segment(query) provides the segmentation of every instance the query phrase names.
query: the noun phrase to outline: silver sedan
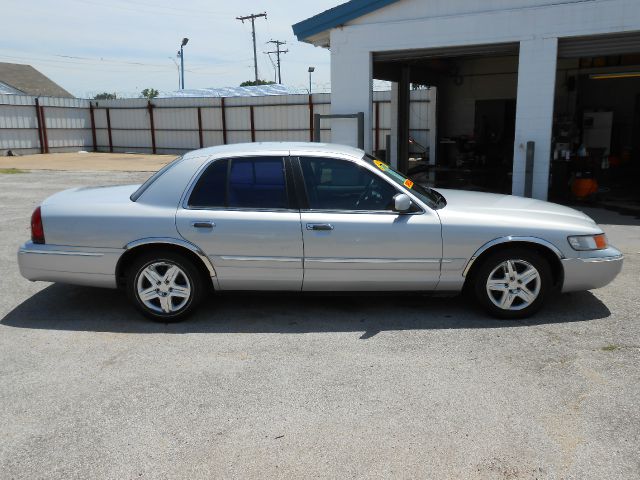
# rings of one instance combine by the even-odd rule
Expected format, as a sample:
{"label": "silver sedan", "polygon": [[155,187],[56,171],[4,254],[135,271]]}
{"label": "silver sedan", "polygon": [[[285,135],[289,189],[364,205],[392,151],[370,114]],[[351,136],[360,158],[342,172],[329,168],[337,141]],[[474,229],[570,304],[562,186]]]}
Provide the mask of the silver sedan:
{"label": "silver sedan", "polygon": [[214,147],[190,152],[164,167],[141,185],[70,189],[46,198],[31,218],[32,239],[19,248],[18,258],[21,274],[28,279],[124,289],[140,312],[162,322],[178,321],[193,311],[201,300],[212,291],[262,290],[267,291],[349,291],[468,292],[492,315],[502,318],[522,318],[535,313],[552,293],[598,288],[611,282],[621,269],[623,258],[592,219],[570,208],[529,198],[422,187],[381,161],[357,149],[336,145],[312,143],[258,143]]}

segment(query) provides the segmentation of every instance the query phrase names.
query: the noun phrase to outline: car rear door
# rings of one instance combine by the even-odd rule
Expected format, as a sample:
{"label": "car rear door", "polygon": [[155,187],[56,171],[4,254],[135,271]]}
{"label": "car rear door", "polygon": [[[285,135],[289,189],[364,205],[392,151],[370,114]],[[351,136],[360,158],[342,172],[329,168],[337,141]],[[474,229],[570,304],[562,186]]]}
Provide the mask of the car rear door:
{"label": "car rear door", "polygon": [[435,212],[418,208],[412,213],[401,214],[393,211],[393,196],[401,191],[385,178],[357,163],[346,159],[308,156],[292,159],[297,173],[297,189],[304,191],[301,215],[304,244],[304,291],[325,290],[337,291],[346,290],[356,291],[363,290],[434,290],[439,280],[442,250],[440,219]]}
{"label": "car rear door", "polygon": [[303,274],[303,249],[299,210],[293,193],[292,180],[285,167],[288,160],[288,152],[278,155],[239,157],[217,159],[206,166],[187,194],[182,206],[178,210],[176,218],[178,231],[184,238],[200,247],[211,260],[216,271],[219,288],[225,290],[301,290]]}

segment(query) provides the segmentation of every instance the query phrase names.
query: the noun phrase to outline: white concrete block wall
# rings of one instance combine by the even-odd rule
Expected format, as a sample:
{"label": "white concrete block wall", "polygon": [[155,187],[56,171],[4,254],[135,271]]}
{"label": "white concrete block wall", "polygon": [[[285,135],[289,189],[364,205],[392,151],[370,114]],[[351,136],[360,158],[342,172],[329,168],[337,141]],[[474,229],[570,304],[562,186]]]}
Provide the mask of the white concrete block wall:
{"label": "white concrete block wall", "polygon": [[520,42],[515,139],[512,194],[523,196],[525,191],[526,144],[530,141],[535,142],[535,147],[532,197],[546,200],[547,196],[554,101],[556,78],[557,38],[535,38]]}
{"label": "white concrete block wall", "polygon": [[349,23],[365,25],[391,21],[400,21],[408,19],[435,18],[447,16],[476,14],[481,13],[489,13],[504,10],[511,10],[537,8],[551,5],[579,3],[586,0],[465,0],[404,0],[400,3],[397,3],[363,16]]}
{"label": "white concrete block wall", "polygon": [[[354,50],[342,35],[340,30],[332,30],[331,35],[332,52],[331,59],[331,83],[341,87],[331,93],[331,114],[353,114],[364,111],[364,149],[368,152],[372,152],[372,61],[371,52],[364,50]],[[331,124],[331,130],[332,142],[340,144],[357,145],[357,121],[353,119],[332,119]]]}

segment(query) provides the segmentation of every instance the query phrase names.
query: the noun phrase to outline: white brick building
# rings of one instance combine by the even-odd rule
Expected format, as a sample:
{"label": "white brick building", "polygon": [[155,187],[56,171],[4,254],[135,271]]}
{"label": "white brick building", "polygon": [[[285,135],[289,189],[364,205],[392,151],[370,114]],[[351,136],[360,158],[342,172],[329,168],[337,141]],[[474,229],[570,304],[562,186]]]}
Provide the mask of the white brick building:
{"label": "white brick building", "polygon": [[[514,194],[521,195],[529,188],[535,198],[547,198],[551,163],[559,137],[576,127],[580,133],[569,133],[571,152],[586,138],[583,130],[585,113],[594,110],[613,110],[614,133],[606,154],[632,155],[637,163],[640,118],[637,111],[628,112],[625,106],[639,102],[640,52],[640,0],[353,0],[292,26],[297,39],[331,49],[332,113],[341,114],[364,112],[365,150],[373,151],[372,130],[374,118],[371,106],[372,79],[392,80],[395,100],[393,129],[388,152],[389,158],[401,168],[407,168],[408,146],[406,92],[412,83],[433,86],[438,90],[438,119],[430,147],[433,171],[444,176],[469,162],[469,171],[485,166],[489,176],[501,166],[500,155],[506,156],[511,164],[505,174]],[[339,143],[355,143],[353,121],[335,119],[332,123],[332,140]],[[525,175],[527,142],[534,142],[533,171]],[[623,98],[600,100],[618,90]],[[447,144],[459,149],[452,154]]]}

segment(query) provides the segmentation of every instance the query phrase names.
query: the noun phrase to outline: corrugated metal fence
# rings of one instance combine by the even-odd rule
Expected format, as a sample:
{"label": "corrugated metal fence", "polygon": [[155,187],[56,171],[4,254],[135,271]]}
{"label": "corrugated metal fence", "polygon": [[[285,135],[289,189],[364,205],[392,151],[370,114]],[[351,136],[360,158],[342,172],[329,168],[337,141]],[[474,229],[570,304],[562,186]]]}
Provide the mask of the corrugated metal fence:
{"label": "corrugated metal fence", "polygon": [[[169,98],[148,100],[142,99],[91,100],[9,95],[0,95],[0,155],[8,150],[21,154],[75,151],[80,150],[108,152],[178,153],[203,147],[232,143],[259,141],[313,141],[313,117],[315,113],[330,114],[330,94],[252,97],[208,98]],[[423,145],[429,146],[429,90],[411,91],[411,136]],[[386,135],[390,133],[390,92],[373,92],[373,118],[374,150],[384,149]],[[330,122],[322,123],[321,140],[327,142],[331,141]]]}

